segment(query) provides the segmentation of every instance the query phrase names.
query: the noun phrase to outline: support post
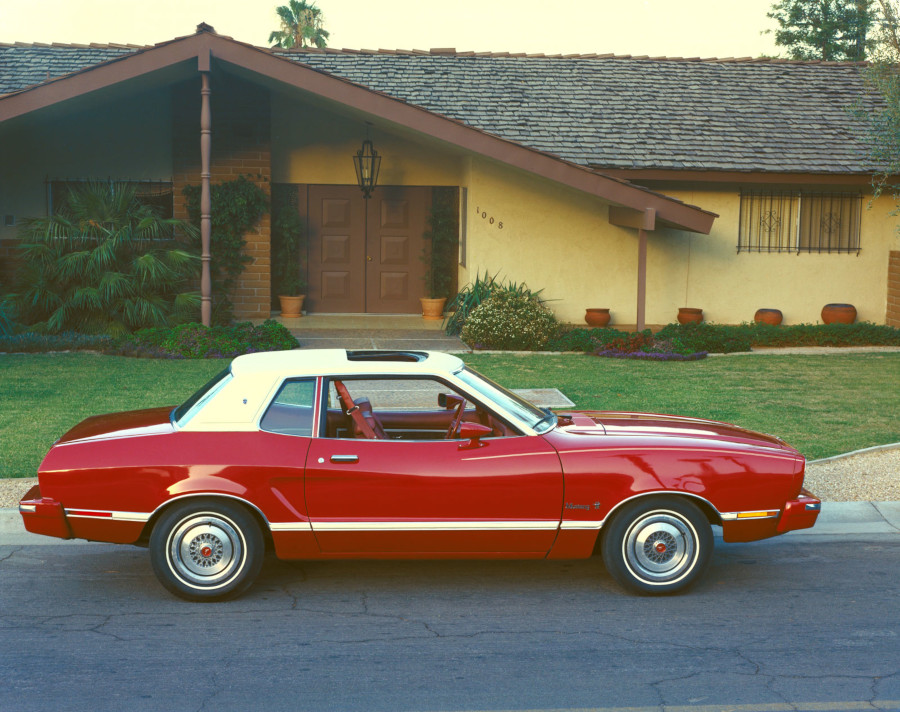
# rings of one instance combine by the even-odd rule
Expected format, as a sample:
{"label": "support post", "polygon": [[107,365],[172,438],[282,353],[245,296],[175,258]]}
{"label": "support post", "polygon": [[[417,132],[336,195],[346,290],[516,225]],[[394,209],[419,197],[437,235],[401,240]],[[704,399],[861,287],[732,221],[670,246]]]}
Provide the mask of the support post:
{"label": "support post", "polygon": [[636,327],[637,331],[643,331],[646,327],[645,313],[646,303],[646,272],[647,250],[647,234],[644,228],[642,227],[638,229],[639,244],[638,242],[638,264],[637,287],[637,320]]}
{"label": "support post", "polygon": [[209,72],[203,71],[201,75],[200,149],[201,161],[200,229],[201,235],[201,320],[203,325],[211,326],[211,253],[210,249],[211,237],[211,189],[210,185],[211,175],[211,115],[210,98],[211,94]]}

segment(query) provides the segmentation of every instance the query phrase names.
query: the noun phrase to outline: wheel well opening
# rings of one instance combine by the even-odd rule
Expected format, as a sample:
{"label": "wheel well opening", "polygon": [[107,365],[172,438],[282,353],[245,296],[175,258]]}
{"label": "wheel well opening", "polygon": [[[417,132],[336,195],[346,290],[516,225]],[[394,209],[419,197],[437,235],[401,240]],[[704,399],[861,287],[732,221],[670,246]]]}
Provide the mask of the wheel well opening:
{"label": "wheel well opening", "polygon": [[194,497],[181,497],[171,500],[154,512],[143,528],[141,535],[136,545],[148,547],[151,534],[158,520],[172,507],[191,499],[195,501],[213,502],[220,501],[239,506],[252,516],[262,533],[267,552],[274,549],[270,527],[259,510],[243,501],[235,498],[212,495],[202,495]]}
{"label": "wheel well opening", "polygon": [[[626,501],[629,503],[652,497],[664,499],[677,499],[691,503],[699,509],[710,524],[714,526],[721,526],[722,522],[718,512],[707,500],[677,492],[651,492]],[[594,545],[592,556],[600,556],[605,532],[607,531],[612,520],[620,511],[625,502],[618,504],[606,518]]]}

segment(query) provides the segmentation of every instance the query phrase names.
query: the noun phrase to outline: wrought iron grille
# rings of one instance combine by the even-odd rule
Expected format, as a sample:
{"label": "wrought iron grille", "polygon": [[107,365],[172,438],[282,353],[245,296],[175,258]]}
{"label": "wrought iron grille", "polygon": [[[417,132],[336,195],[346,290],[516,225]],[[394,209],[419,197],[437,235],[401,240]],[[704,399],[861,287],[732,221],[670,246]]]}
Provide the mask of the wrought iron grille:
{"label": "wrought iron grille", "polygon": [[775,252],[860,253],[861,193],[817,193],[802,191],[741,191],[738,252]]}
{"label": "wrought iron grille", "polygon": [[[152,206],[159,217],[166,218],[172,218],[174,213],[174,194],[172,181],[150,179],[142,180],[118,179],[111,178],[100,181],[118,184],[125,184],[135,187],[137,199],[143,204]],[[46,178],[47,215],[53,215],[64,204],[71,189],[75,186],[98,181],[98,179],[72,179]]]}

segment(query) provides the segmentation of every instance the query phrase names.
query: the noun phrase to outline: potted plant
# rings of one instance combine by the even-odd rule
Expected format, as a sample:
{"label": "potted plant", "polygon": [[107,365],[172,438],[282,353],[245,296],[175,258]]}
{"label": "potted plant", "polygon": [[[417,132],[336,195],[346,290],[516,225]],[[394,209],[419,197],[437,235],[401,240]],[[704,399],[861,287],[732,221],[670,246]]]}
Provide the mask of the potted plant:
{"label": "potted plant", "polygon": [[681,307],[678,311],[677,321],[682,324],[691,323],[699,323],[703,321],[703,310],[700,308]]}
{"label": "potted plant", "polygon": [[772,308],[759,308],[754,315],[754,321],[757,323],[762,323],[772,325],[780,325],[783,320],[783,314],[780,310]]}
{"label": "potted plant", "polygon": [[273,186],[272,258],[272,274],[273,290],[278,296],[281,307],[281,317],[286,318],[297,318],[301,316],[306,283],[301,264],[301,256],[305,251],[305,236],[302,221],[297,210],[295,189],[287,185],[284,189],[276,191]]}
{"label": "potted plant", "polygon": [[609,308],[586,308],[584,319],[587,324],[596,328],[601,328],[606,327],[610,323],[611,317]]}
{"label": "potted plant", "polygon": [[457,241],[458,237],[457,216],[452,192],[434,189],[431,213],[428,218],[428,229],[423,236],[427,242],[420,258],[425,265],[425,273],[423,277],[425,288],[425,296],[420,298],[424,320],[443,320],[444,306],[452,290],[454,277],[453,266],[457,253]]}
{"label": "potted plant", "polygon": [[831,303],[825,305],[822,310],[821,315],[822,321],[826,324],[838,323],[847,324],[851,324],[856,321],[857,311],[854,305],[843,303]]}

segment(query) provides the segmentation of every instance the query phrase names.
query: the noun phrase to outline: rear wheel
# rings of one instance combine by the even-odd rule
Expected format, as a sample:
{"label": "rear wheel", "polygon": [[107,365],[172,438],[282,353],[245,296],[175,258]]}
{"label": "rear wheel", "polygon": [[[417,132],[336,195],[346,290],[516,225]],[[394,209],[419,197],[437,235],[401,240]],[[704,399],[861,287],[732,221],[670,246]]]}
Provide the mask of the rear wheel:
{"label": "rear wheel", "polygon": [[602,553],[607,570],[618,582],[631,591],[647,594],[665,594],[680,591],[695,583],[708,565],[713,547],[712,530],[704,514],[691,502],[671,497],[651,497],[633,502],[616,514],[603,536]]}
{"label": "rear wheel", "polygon": [[264,552],[264,541],[259,527],[252,515],[239,505],[227,501],[193,500],[175,506],[163,514],[154,527],[150,539],[151,561],[155,574],[165,588],[179,597],[197,601],[221,600],[239,595],[251,586],[260,571]]}

